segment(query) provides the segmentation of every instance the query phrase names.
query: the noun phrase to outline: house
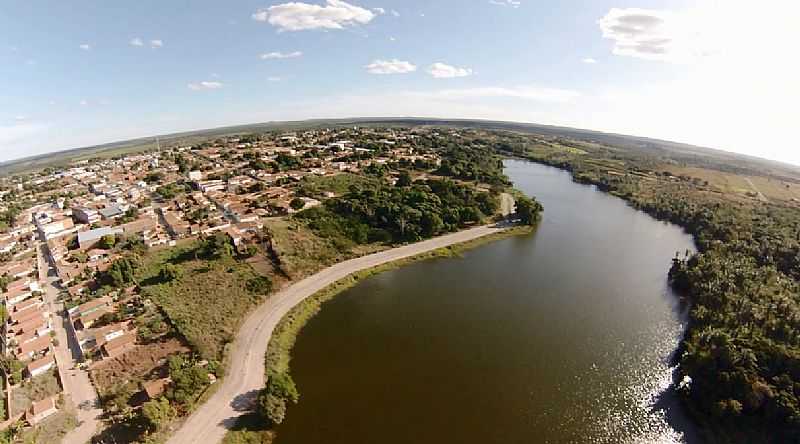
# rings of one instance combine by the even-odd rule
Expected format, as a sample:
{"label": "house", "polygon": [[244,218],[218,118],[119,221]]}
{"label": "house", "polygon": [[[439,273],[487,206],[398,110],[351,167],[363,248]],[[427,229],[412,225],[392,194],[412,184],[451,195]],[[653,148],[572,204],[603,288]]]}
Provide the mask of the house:
{"label": "house", "polygon": [[81,314],[78,318],[75,323],[75,328],[86,329],[90,328],[94,323],[106,314],[111,312],[110,308],[104,306],[95,310],[85,313]]}
{"label": "house", "polygon": [[164,393],[164,392],[171,382],[171,378],[163,378],[152,381],[149,381],[142,384],[143,387],[142,392],[144,398],[147,401],[155,399]]}
{"label": "house", "polygon": [[32,319],[36,318],[43,317],[43,314],[39,308],[34,305],[32,305],[25,309],[12,312],[9,316],[9,320],[10,324],[22,324]]}
{"label": "house", "polygon": [[101,260],[105,258],[109,255],[109,251],[101,249],[92,249],[87,252],[87,257],[88,261],[92,262],[96,262]]}
{"label": "house", "polygon": [[101,217],[99,213],[95,210],[90,208],[84,207],[77,207],[72,209],[72,214],[75,219],[85,224],[92,224],[100,221]]}
{"label": "house", "polygon": [[59,236],[63,234],[75,231],[73,222],[71,218],[62,218],[64,219],[57,220],[47,223],[43,223],[39,225],[39,230],[42,236],[46,239]]}
{"label": "house", "polygon": [[13,316],[13,313],[21,312],[28,309],[32,307],[41,307],[43,304],[43,300],[40,298],[31,298],[12,306],[11,311]]}
{"label": "house", "polygon": [[17,279],[27,276],[34,272],[34,267],[32,262],[15,262],[6,267],[0,268],[0,275],[4,274],[12,278]]}
{"label": "house", "polygon": [[17,240],[15,239],[10,239],[6,240],[0,241],[0,253],[10,253],[14,248],[17,244]]}
{"label": "house", "polygon": [[48,417],[56,413],[58,409],[57,410],[56,400],[58,395],[36,402],[34,402],[26,413],[25,418],[30,425],[36,425]]}
{"label": "house", "polygon": [[112,298],[108,296],[103,296],[72,308],[67,311],[70,317],[74,320],[82,316],[107,307],[111,306],[113,302]]}
{"label": "house", "polygon": [[198,181],[202,180],[204,174],[200,171],[189,171],[188,176],[189,180],[194,181]]}
{"label": "house", "polygon": [[81,250],[93,247],[103,236],[115,236],[124,233],[122,229],[115,227],[102,227],[96,229],[80,232],[78,234],[78,243]]}
{"label": "house", "polygon": [[121,207],[117,205],[113,205],[100,210],[99,212],[103,219],[109,220],[110,219],[115,219],[125,214]]}
{"label": "house", "polygon": [[54,356],[51,354],[41,358],[33,361],[28,364],[26,368],[26,373],[29,378],[33,378],[42,374],[43,374],[55,366],[56,362]]}
{"label": "house", "polygon": [[43,336],[21,345],[18,349],[16,358],[22,361],[30,361],[36,353],[42,352],[46,352],[49,348],[52,339],[48,336]]}
{"label": "house", "polygon": [[10,289],[2,295],[5,300],[6,305],[10,306],[21,302],[33,295],[33,289],[32,291],[29,286],[25,287]]}
{"label": "house", "polygon": [[91,337],[87,341],[89,346],[94,347],[99,347],[114,339],[125,335],[128,329],[128,323],[122,322],[109,325],[97,329],[91,333]]}
{"label": "house", "polygon": [[103,354],[110,358],[114,358],[123,354],[134,347],[135,347],[136,335],[130,332],[115,338],[105,343],[102,347]]}

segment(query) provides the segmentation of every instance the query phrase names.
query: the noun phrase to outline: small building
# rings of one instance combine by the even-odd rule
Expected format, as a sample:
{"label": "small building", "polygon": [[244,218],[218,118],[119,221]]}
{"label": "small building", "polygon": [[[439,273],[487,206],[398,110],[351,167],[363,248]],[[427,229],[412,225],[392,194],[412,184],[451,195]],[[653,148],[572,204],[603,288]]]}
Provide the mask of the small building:
{"label": "small building", "polygon": [[57,410],[56,400],[58,395],[36,402],[34,402],[26,413],[25,418],[28,423],[33,426],[39,423],[48,417],[56,413],[58,409]]}
{"label": "small building", "polygon": [[114,358],[121,355],[135,347],[136,334],[131,333],[127,333],[115,338],[103,344],[102,349],[104,355],[110,358]]}
{"label": "small building", "polygon": [[153,381],[149,381],[142,384],[143,387],[142,394],[145,400],[147,401],[155,399],[164,393],[166,389],[169,385],[172,379],[168,378],[162,378]]}
{"label": "small building", "polygon": [[50,336],[43,336],[21,345],[17,352],[17,359],[26,362],[32,359],[35,354],[48,351],[50,346],[51,340]]}
{"label": "small building", "polygon": [[117,205],[113,205],[99,210],[99,212],[103,219],[110,220],[108,219],[113,219],[123,216],[124,212],[120,206]]}
{"label": "small building", "polygon": [[55,366],[56,362],[54,356],[51,354],[38,359],[33,361],[28,364],[26,368],[26,374],[28,378],[33,378],[40,375],[45,373]]}
{"label": "small building", "polygon": [[72,214],[75,219],[85,224],[92,224],[100,221],[101,217],[99,213],[95,210],[90,208],[84,207],[77,207],[72,209]]}

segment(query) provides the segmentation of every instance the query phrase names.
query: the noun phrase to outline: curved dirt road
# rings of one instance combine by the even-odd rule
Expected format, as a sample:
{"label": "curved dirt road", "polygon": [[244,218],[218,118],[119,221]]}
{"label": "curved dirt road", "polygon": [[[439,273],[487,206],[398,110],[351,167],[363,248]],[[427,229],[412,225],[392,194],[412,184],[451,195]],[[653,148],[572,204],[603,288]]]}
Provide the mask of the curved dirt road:
{"label": "curved dirt road", "polygon": [[259,391],[265,384],[264,358],[270,336],[281,318],[292,308],[309,296],[352,273],[447,246],[468,241],[502,231],[498,226],[482,226],[346,261],[325,269],[284,289],[271,297],[247,318],[236,337],[231,355],[230,365],[218,391],[189,418],[173,435],[168,444],[218,443],[235,423],[238,417],[248,411]]}

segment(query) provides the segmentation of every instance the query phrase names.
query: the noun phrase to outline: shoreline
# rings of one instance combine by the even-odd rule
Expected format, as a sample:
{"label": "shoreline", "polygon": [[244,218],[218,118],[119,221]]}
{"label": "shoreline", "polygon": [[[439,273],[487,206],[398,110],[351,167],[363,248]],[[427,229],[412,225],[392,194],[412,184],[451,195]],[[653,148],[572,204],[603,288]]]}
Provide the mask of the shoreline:
{"label": "shoreline", "polygon": [[467,241],[440,248],[359,271],[352,274],[331,284],[310,296],[290,310],[281,320],[271,335],[265,360],[265,375],[272,373],[290,373],[291,352],[297,337],[301,333],[303,328],[321,309],[324,303],[330,301],[343,292],[353,287],[366,278],[422,261],[432,259],[460,257],[464,252],[498,240],[509,238],[514,236],[531,234],[536,231],[539,225],[529,226],[518,225],[506,229],[502,231]]}
{"label": "shoreline", "polygon": [[[236,336],[230,356],[230,365],[220,386],[207,402],[197,408],[170,437],[168,444],[194,444],[198,442],[221,442],[227,432],[233,429],[240,418],[250,413],[253,403],[266,382],[266,361],[275,331],[285,318],[305,301],[349,278],[354,283],[367,276],[412,262],[437,257],[452,257],[465,250],[496,240],[515,235],[534,231],[538,225],[530,226],[505,226],[497,224],[479,226],[337,263],[280,290],[247,317]],[[330,293],[328,298],[332,297],[350,286],[341,286],[338,291]]]}

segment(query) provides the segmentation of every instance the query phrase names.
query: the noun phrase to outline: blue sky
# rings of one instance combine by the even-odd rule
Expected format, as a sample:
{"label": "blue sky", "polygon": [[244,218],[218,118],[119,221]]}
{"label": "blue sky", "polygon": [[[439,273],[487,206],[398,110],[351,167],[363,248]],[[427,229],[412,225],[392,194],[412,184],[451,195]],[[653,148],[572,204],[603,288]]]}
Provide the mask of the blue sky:
{"label": "blue sky", "polygon": [[792,140],[800,89],[792,42],[800,41],[796,25],[800,10],[795,1],[771,0],[755,3],[736,0],[535,1],[531,0],[306,0],[290,3],[280,1],[47,1],[3,3],[0,22],[0,160],[154,134],[272,120],[369,116],[426,116],[497,119],[563,125],[663,138],[800,163],[800,147]]}

